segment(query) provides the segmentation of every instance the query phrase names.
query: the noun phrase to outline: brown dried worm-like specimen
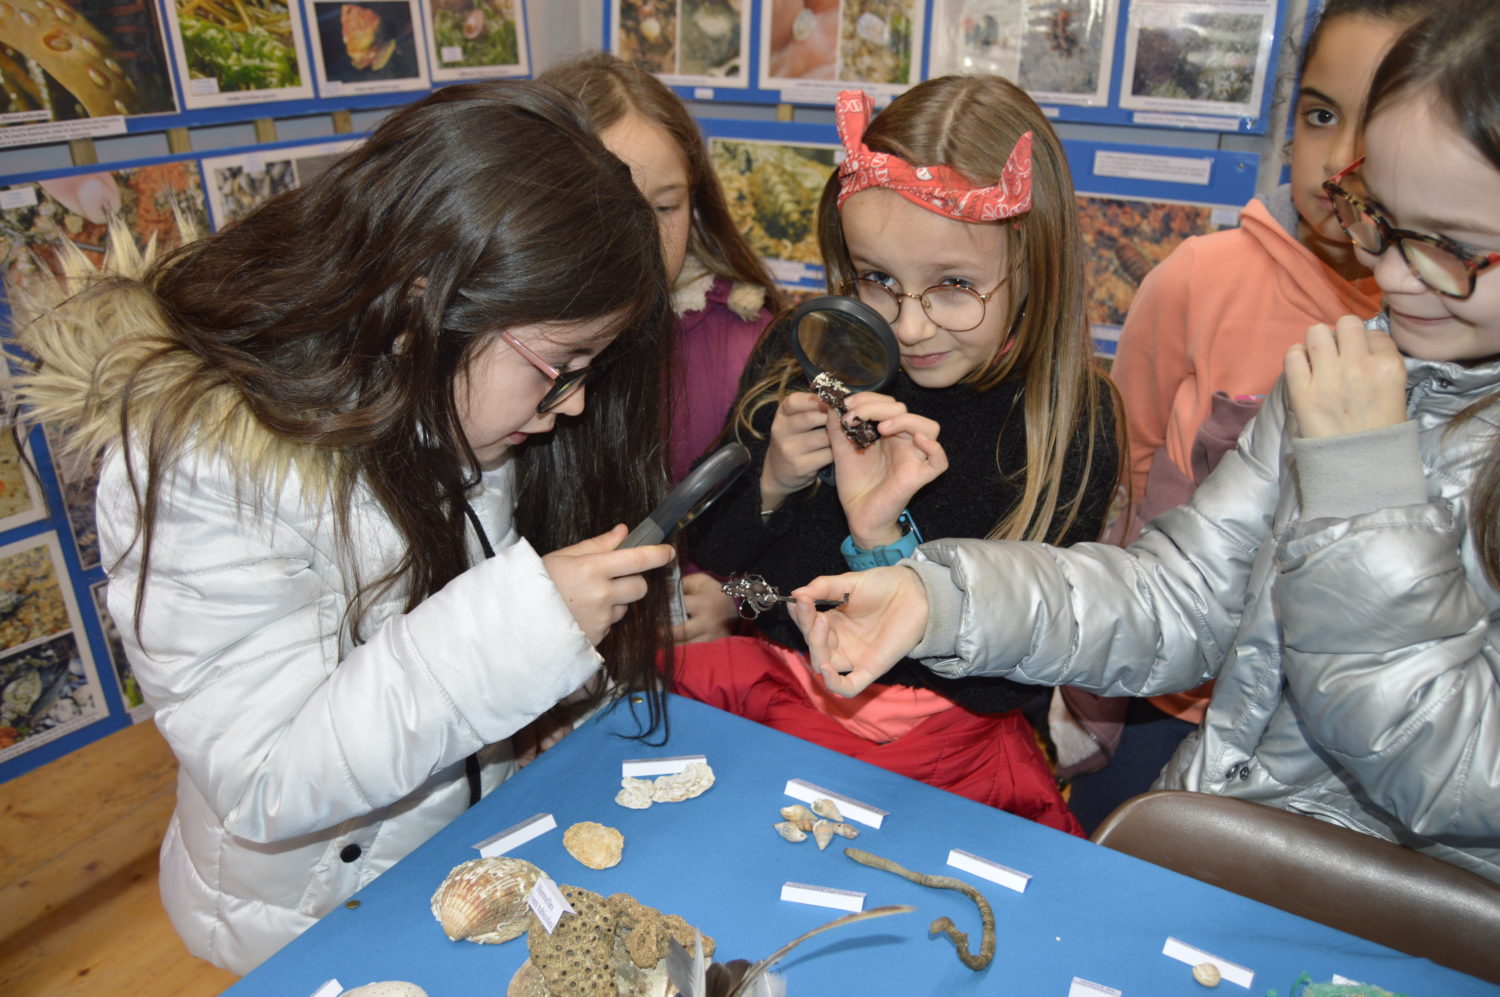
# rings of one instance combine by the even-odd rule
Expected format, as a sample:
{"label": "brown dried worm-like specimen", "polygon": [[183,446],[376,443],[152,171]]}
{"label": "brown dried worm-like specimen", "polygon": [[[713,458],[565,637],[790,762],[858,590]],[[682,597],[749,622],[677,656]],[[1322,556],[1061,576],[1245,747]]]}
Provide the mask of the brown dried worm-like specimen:
{"label": "brown dried worm-like specimen", "polygon": [[943,933],[954,943],[959,959],[971,970],[980,971],[986,968],[993,959],[996,948],[996,931],[993,910],[983,895],[969,884],[953,877],[918,873],[909,870],[891,860],[851,847],[845,847],[844,854],[860,864],[896,874],[920,885],[938,889],[951,889],[963,894],[975,902],[981,915],[983,930],[981,945],[978,954],[971,953],[968,946],[968,934],[958,930],[955,924],[946,916],[936,919],[929,927],[929,934]]}

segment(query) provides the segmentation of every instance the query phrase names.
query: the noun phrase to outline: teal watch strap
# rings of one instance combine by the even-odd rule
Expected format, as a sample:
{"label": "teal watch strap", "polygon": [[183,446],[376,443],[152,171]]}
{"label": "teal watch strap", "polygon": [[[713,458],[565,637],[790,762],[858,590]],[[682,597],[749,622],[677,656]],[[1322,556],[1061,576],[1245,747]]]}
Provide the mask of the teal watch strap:
{"label": "teal watch strap", "polygon": [[894,565],[903,558],[912,556],[923,539],[908,510],[903,510],[897,521],[903,532],[899,540],[892,544],[879,546],[871,550],[865,550],[856,546],[851,536],[847,536],[839,548],[850,570],[861,571],[876,567]]}

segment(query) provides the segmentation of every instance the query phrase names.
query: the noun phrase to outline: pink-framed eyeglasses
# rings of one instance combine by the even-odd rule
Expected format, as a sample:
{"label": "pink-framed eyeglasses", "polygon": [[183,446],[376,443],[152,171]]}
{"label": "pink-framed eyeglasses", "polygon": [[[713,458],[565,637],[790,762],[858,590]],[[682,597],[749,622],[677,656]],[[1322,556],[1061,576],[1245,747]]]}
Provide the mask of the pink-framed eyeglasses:
{"label": "pink-framed eyeglasses", "polygon": [[501,331],[498,336],[552,382],[551,386],[538,403],[536,409],[538,415],[544,414],[555,408],[583,386],[596,369],[590,366],[569,370],[559,370],[547,362],[507,331]]}

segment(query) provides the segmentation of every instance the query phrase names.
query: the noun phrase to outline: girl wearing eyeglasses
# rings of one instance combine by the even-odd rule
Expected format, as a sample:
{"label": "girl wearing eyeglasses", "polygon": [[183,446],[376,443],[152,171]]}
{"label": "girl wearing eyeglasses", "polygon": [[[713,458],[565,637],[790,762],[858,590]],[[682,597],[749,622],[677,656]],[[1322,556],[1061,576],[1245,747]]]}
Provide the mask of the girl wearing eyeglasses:
{"label": "girl wearing eyeglasses", "polygon": [[[1371,76],[1394,40],[1421,15],[1451,0],[1327,0],[1303,49],[1288,157],[1291,181],[1243,208],[1237,228],[1185,241],[1144,279],[1125,319],[1111,373],[1125,405],[1130,453],[1130,511],[1111,526],[1108,537],[1129,543],[1148,519],[1186,500],[1234,443],[1282,371],[1285,349],[1304,338],[1309,325],[1350,313],[1366,319],[1378,312],[1381,292],[1342,231],[1322,181],[1360,155],[1360,123]],[[1202,720],[1211,689],[1139,699],[1093,697],[1073,688],[1061,695],[1086,730],[1070,739],[1054,725],[1062,756],[1074,771],[1089,773],[1071,780],[1070,804],[1088,830],[1125,799],[1145,790],[1179,743]]]}
{"label": "girl wearing eyeglasses", "polygon": [[[1064,551],[1032,544],[951,540],[928,544],[903,566],[818,580],[801,591],[796,616],[808,629],[813,661],[830,691],[852,695],[908,653],[949,678],[987,674],[1046,684],[1072,682],[1109,695],[1140,695],[1186,688],[1217,677],[1204,724],[1175,753],[1156,785],[1237,797],[1317,817],[1414,847],[1500,882],[1500,477],[1500,118],[1500,6],[1460,3],[1417,24],[1397,41],[1375,75],[1364,125],[1365,159],[1356,172],[1326,185],[1358,257],[1384,293],[1384,312],[1366,324],[1353,316],[1313,328],[1285,357],[1285,373],[1240,441],[1185,505],[1162,514],[1126,549],[1091,544]],[[844,610],[815,614],[807,600],[852,594]]]}
{"label": "girl wearing eyeglasses", "polygon": [[250,970],[509,776],[517,766],[517,734],[599,677],[650,694],[658,723],[662,697],[652,664],[666,629],[665,546],[614,549],[663,491],[659,413],[672,320],[653,213],[624,166],[593,136],[572,98],[543,84],[515,82],[447,87],[390,117],[361,145],[311,184],[277,197],[235,225],[174,252],[138,276],[97,274],[77,255],[66,284],[15,294],[18,338],[41,363],[22,392],[37,418],[70,426],[72,445],[104,456],[96,507],[111,610],[156,723],[181,763],[177,806],[161,853],[162,896],[174,924],[192,953],[240,974]]}
{"label": "girl wearing eyeglasses", "polygon": [[[996,76],[951,77],[920,83],[875,116],[865,93],[841,94],[835,113],[847,158],[825,187],[817,221],[830,291],[857,297],[889,320],[901,349],[900,370],[885,392],[858,392],[847,397],[848,415],[878,426],[879,442],[858,451],[842,431],[839,414],[813,394],[783,334],[766,338],[751,359],[730,430],[755,456],[736,488],[706,513],[690,551],[715,573],[756,573],[785,592],[821,573],[897,561],[924,536],[1013,537],[1067,544],[1098,537],[1118,474],[1120,448],[1110,386],[1094,361],[1084,315],[1082,251],[1075,200],[1064,153],[1044,115],[1024,92]],[[908,661],[855,702],[840,700],[810,680],[800,633],[779,608],[756,619],[757,636],[678,648],[678,690],[873,763],[1077,834],[1021,707],[1045,705],[1045,695],[1004,679],[975,678],[952,683]],[[830,467],[835,484],[819,478]]]}

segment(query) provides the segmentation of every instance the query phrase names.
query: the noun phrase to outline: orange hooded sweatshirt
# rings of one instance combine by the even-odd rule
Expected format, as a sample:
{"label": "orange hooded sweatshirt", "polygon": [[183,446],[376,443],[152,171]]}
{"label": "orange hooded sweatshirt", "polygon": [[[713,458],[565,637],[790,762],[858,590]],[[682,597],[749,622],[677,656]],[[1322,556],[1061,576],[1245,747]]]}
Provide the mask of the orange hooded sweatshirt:
{"label": "orange hooded sweatshirt", "polygon": [[[1380,293],[1372,278],[1349,282],[1324,263],[1295,238],[1297,216],[1287,185],[1262,200],[1253,200],[1240,212],[1240,227],[1186,240],[1145,277],[1125,320],[1111,374],[1123,398],[1128,427],[1132,497],[1138,514],[1124,540],[1133,539],[1148,518],[1184,502],[1233,442],[1281,373],[1287,347],[1304,340],[1308,327],[1350,313],[1367,320],[1380,309]],[[1199,723],[1206,698],[1183,694],[1151,699],[1164,712]]]}

